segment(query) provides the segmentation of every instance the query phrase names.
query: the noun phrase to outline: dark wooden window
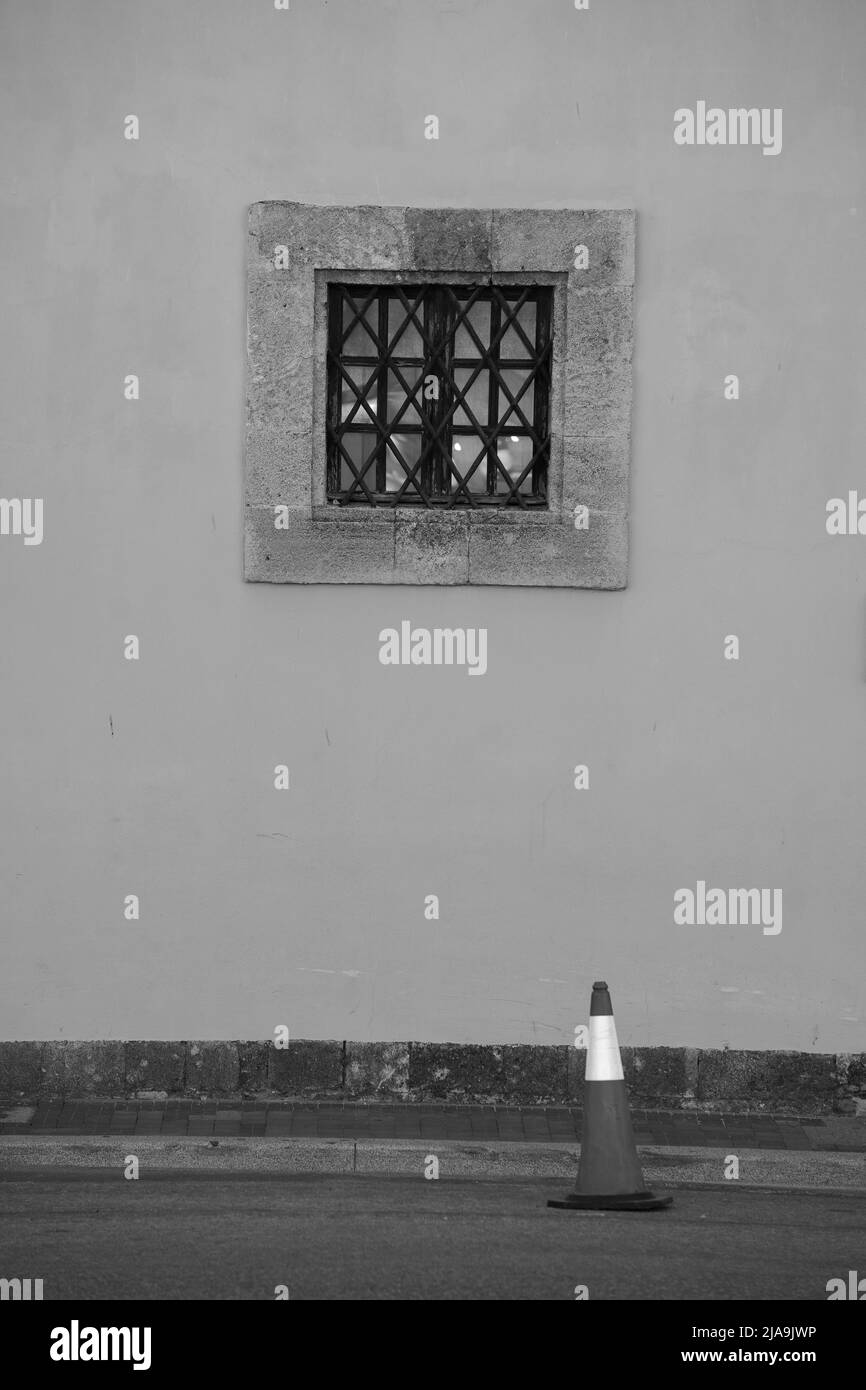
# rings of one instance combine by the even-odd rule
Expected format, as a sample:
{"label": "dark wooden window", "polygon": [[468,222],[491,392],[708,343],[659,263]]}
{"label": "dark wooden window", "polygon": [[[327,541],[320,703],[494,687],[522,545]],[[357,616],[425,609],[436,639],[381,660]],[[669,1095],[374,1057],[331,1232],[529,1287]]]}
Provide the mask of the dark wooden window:
{"label": "dark wooden window", "polygon": [[535,286],[500,286],[489,282],[472,285],[372,286],[330,284],[328,306],[327,496],[330,502],[345,505],[501,506],[540,507],[547,506],[552,289]]}

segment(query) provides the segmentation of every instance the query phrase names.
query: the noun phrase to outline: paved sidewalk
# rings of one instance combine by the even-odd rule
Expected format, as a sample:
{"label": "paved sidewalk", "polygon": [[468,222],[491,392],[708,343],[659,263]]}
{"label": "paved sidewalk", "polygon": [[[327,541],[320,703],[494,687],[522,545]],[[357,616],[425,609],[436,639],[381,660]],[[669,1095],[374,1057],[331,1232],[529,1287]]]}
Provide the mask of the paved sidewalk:
{"label": "paved sidewalk", "polygon": [[[350,1179],[364,1175],[413,1176],[424,1185],[431,1155],[437,1158],[440,1181],[515,1180],[528,1177],[550,1178],[553,1194],[573,1189],[580,1151],[577,1143],[530,1143],[443,1139],[347,1139],[341,1138],[156,1136],[151,1134],[69,1135],[57,1130],[34,1134],[0,1136],[0,1191],[8,1183],[87,1181],[127,1183],[130,1156],[138,1159],[140,1181],[160,1182],[173,1175],[195,1182],[228,1179],[238,1182],[264,1180],[304,1182],[317,1174]],[[745,1149],[728,1143],[720,1147],[638,1147],[645,1182],[651,1187],[716,1187],[731,1191],[754,1187],[827,1193],[858,1191],[863,1205],[860,1215],[866,1220],[866,1156],[861,1152],[836,1152]],[[733,1151],[740,1161],[735,1181],[728,1162]]]}
{"label": "paved sidewalk", "polygon": [[[500,1143],[568,1143],[581,1140],[582,1111],[576,1107],[565,1107],[273,1101],[95,1100],[86,1099],[32,1103],[0,1100],[0,1135],[61,1136],[81,1135],[108,1136],[283,1138],[370,1140],[470,1140]],[[709,1114],[680,1111],[651,1111],[636,1109],[632,1113],[636,1142],[641,1145],[831,1152],[866,1152],[866,1116],[785,1117],[762,1114]]]}

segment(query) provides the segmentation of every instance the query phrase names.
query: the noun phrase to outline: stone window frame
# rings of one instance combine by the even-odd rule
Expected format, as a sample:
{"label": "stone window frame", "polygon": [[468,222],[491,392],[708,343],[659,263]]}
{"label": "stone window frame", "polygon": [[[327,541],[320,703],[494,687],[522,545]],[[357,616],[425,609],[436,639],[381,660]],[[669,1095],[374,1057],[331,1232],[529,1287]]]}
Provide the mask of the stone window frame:
{"label": "stone window frame", "polygon": [[[428,209],[376,206],[341,207],[270,201],[253,204],[249,212],[244,576],[247,581],[279,583],[479,584],[623,589],[628,579],[628,504],[631,433],[635,213],[628,209]],[[471,283],[481,276],[502,284],[540,283],[554,286],[548,508],[454,509],[342,507],[326,502],[326,408],[327,283]],[[575,526],[575,507],[588,509],[587,529]],[[578,269],[576,249],[586,247],[586,266]]]}

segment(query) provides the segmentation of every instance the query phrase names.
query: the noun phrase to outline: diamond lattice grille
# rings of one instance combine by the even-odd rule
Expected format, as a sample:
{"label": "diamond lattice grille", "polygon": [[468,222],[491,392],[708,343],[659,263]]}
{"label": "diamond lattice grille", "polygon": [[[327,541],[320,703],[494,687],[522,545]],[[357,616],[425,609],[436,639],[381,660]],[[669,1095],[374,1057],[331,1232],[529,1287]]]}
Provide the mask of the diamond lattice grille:
{"label": "diamond lattice grille", "polygon": [[547,506],[552,290],[535,286],[485,285],[366,286],[330,284],[329,289],[328,404],[328,501],[379,506],[414,505],[456,507],[485,505],[531,507]]}

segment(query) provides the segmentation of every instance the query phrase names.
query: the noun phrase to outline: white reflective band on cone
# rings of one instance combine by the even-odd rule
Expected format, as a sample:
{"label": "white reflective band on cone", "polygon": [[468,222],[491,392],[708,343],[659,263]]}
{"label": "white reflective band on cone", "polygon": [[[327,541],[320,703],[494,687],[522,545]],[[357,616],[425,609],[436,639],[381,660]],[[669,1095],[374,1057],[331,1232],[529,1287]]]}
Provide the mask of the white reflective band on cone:
{"label": "white reflective band on cone", "polygon": [[612,1015],[591,1015],[589,1023],[589,1042],[587,1063],[585,1075],[586,1081],[598,1081],[623,1080],[624,1078],[614,1019]]}

